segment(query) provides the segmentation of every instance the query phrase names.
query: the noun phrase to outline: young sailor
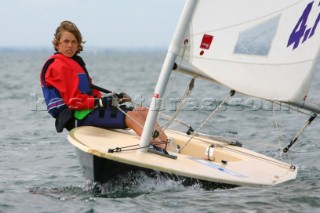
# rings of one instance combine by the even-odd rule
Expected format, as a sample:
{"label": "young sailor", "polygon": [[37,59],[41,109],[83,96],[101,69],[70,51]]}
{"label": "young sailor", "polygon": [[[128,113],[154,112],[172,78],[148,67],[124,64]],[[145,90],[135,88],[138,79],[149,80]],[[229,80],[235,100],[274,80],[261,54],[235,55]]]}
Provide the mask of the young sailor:
{"label": "young sailor", "polygon": [[[50,57],[44,65],[40,77],[43,94],[47,105],[48,111],[56,120],[56,128],[59,133],[65,128],[69,130],[77,126],[93,126],[111,129],[118,129],[131,128],[140,136],[142,132],[142,126],[144,125],[147,113],[148,112],[146,108],[131,109],[121,104],[131,100],[127,94],[123,93],[117,94],[98,87],[94,85],[86,69],[84,61],[78,55],[83,49],[83,42],[81,33],[75,24],[69,21],[63,21],[57,29],[54,35],[53,44],[56,53]],[[151,141],[151,143],[165,149],[167,138],[163,131],[158,130],[159,136]],[[103,97],[99,89],[109,93]]]}

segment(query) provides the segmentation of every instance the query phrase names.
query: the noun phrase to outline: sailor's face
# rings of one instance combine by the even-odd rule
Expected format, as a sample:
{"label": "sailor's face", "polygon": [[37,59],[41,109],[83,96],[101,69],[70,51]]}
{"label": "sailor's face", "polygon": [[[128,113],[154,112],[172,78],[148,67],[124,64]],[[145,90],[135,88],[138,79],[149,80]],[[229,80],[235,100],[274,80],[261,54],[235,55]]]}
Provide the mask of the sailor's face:
{"label": "sailor's face", "polygon": [[79,44],[75,36],[71,33],[67,31],[63,31],[60,40],[57,46],[56,47],[58,50],[58,52],[66,56],[67,57],[73,57],[76,53],[79,47]]}

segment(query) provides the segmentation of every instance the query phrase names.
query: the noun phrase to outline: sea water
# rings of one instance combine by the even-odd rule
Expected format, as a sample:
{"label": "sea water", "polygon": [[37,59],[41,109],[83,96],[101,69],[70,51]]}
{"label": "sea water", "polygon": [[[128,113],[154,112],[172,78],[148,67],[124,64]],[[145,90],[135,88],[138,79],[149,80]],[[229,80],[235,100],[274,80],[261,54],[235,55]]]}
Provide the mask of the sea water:
{"label": "sea water", "polygon": [[[229,189],[219,189],[207,191],[196,185],[188,187],[164,178],[151,179],[142,174],[138,174],[134,183],[124,177],[117,185],[96,186],[83,178],[74,148],[67,140],[67,132],[55,133],[54,121],[45,110],[39,80],[39,74],[43,64],[51,52],[43,50],[1,50],[0,55],[0,75],[1,101],[0,116],[1,120],[0,169],[0,212],[184,212],[318,212],[320,208],[320,170],[319,166],[320,146],[320,124],[318,117],[305,131],[290,151],[290,155],[283,155],[283,160],[298,166],[298,179],[275,186],[261,187],[240,187]],[[272,157],[280,159],[279,147],[285,147],[303,126],[310,115],[299,113],[252,98],[237,94],[228,100],[208,122],[201,132],[239,140],[245,148],[249,148]],[[97,85],[115,91],[128,93],[137,102],[148,107],[165,55],[165,50],[142,51],[138,50],[123,51],[113,50],[98,50],[82,54],[91,76]],[[189,124],[196,130],[229,93],[229,89],[201,80],[196,80],[195,88],[177,119]],[[170,92],[161,109],[164,113],[173,114],[191,78],[180,74],[173,74],[174,83],[169,82],[168,88]],[[310,99],[319,103],[320,88],[319,66],[311,90]],[[187,131],[186,127],[174,123],[171,127],[183,131]]]}

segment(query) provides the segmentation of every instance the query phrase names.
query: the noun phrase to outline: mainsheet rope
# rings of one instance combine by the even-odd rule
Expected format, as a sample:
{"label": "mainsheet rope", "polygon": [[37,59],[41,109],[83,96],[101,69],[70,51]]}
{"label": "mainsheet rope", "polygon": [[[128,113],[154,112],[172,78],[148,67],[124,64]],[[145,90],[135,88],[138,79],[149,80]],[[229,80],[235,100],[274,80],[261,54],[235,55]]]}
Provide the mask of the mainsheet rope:
{"label": "mainsheet rope", "polygon": [[282,150],[281,152],[282,148],[282,145],[280,137],[280,133],[277,119],[274,107],[272,107],[273,109],[272,108],[274,120],[277,134],[277,139],[279,147],[279,156],[282,161]]}
{"label": "mainsheet rope", "polygon": [[231,90],[229,93],[219,105],[208,117],[209,118],[205,119],[198,129],[192,134],[187,143],[185,143],[185,144],[180,150],[182,151],[186,146],[199,132],[203,127],[213,116],[221,107],[227,100],[229,98],[235,94],[235,90]]}
{"label": "mainsheet rope", "polygon": [[194,87],[195,78],[192,78],[189,84],[186,89],[181,101],[180,102],[174,114],[170,119],[165,125],[161,126],[162,131],[163,131],[169,127],[175,119],[180,112],[181,110],[185,105],[187,101],[187,99],[191,94]]}

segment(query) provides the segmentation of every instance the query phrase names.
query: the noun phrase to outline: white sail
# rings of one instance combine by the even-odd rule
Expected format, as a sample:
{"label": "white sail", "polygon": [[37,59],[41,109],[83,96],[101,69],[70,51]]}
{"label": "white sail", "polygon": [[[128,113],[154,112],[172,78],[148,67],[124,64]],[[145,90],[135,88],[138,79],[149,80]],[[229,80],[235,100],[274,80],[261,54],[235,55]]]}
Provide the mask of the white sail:
{"label": "white sail", "polygon": [[216,81],[237,91],[248,95],[266,99],[294,103],[300,103],[305,99],[310,87],[312,75],[317,59],[320,43],[320,2],[309,0],[231,0],[227,1],[219,0],[199,0],[188,31],[186,39],[188,48],[184,56],[194,67]]}

